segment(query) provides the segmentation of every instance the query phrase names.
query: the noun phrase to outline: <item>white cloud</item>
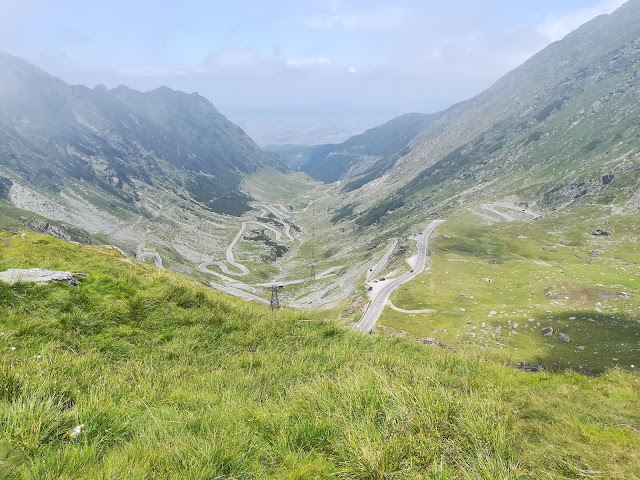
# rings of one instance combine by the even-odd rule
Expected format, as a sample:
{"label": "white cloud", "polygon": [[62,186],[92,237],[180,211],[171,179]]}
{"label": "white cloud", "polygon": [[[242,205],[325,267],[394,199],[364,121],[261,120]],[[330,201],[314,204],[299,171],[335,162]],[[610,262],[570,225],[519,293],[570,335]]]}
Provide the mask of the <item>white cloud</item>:
{"label": "white cloud", "polygon": [[595,5],[575,11],[559,15],[549,17],[543,23],[538,26],[538,32],[551,41],[559,40],[585,23],[599,15],[605,14],[609,14],[624,4],[628,0],[600,0]]}
{"label": "white cloud", "polygon": [[264,62],[257,56],[255,52],[249,49],[231,49],[229,50],[223,50],[214,52],[207,56],[205,60],[205,67],[211,67],[216,69],[229,70],[248,70],[256,68]]}
{"label": "white cloud", "polygon": [[354,31],[377,32],[390,31],[397,30],[406,25],[410,19],[411,9],[398,7],[382,7],[370,9],[365,11],[342,13],[337,12],[330,14],[304,18],[300,20],[301,24],[312,29],[325,30],[334,30],[332,29]]}
{"label": "white cloud", "polygon": [[118,71],[118,73],[125,76],[140,77],[168,77],[176,75],[183,75],[186,73],[181,70],[171,70],[162,68],[150,67],[140,67],[138,68],[134,68],[122,69]]}
{"label": "white cloud", "polygon": [[354,67],[350,67],[346,70],[350,73],[356,73],[357,71],[358,70]]}
{"label": "white cloud", "polygon": [[325,65],[331,63],[330,59],[323,57],[313,57],[311,58],[292,58],[287,60],[286,63],[289,66],[306,66],[321,65]]}

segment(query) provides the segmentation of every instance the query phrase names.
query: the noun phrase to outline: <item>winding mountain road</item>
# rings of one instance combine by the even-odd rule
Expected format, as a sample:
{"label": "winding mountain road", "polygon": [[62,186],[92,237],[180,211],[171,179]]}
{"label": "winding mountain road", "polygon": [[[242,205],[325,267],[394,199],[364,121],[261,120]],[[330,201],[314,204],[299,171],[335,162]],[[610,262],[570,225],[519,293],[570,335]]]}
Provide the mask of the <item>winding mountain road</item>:
{"label": "winding mountain road", "polygon": [[392,292],[401,285],[413,279],[424,270],[426,263],[429,236],[445,221],[441,220],[435,220],[419,235],[418,242],[418,254],[416,264],[412,271],[406,273],[395,279],[387,280],[386,284],[378,293],[372,301],[360,321],[355,324],[354,328],[364,333],[371,333],[384,308],[384,307]]}
{"label": "winding mountain road", "polygon": [[398,242],[397,238],[389,248],[378,263],[369,271],[366,280],[367,283],[376,278],[386,265],[388,260],[396,246]]}
{"label": "winding mountain road", "polygon": [[161,256],[157,253],[142,253],[137,256],[138,261],[143,261],[143,263],[146,258],[153,258],[154,260],[155,266],[160,269],[163,269],[163,262]]}
{"label": "winding mountain road", "polygon": [[510,210],[516,212],[522,216],[522,214],[535,218],[538,218],[540,215],[528,208],[524,209],[516,206],[501,202],[494,203],[484,203],[481,208],[491,213],[508,222],[516,221],[518,219],[510,214],[500,210],[498,210],[499,208],[503,210]]}

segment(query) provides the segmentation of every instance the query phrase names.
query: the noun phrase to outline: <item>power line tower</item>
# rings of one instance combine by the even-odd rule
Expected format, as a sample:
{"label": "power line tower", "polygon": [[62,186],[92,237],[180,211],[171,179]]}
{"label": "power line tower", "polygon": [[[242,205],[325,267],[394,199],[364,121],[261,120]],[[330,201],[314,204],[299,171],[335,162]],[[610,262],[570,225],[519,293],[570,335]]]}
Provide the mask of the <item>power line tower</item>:
{"label": "power line tower", "polygon": [[316,265],[315,250],[315,246],[312,246],[312,257],[311,274],[311,278],[314,279],[316,278]]}
{"label": "power line tower", "polygon": [[270,307],[272,311],[272,312],[276,309],[280,309],[280,303],[278,294],[278,290],[283,288],[283,286],[272,285],[271,290],[271,298]]}
{"label": "power line tower", "polygon": [[316,280],[316,267],[315,246],[315,224],[316,220],[315,211],[315,207],[312,207],[312,254],[311,275],[311,279]]}

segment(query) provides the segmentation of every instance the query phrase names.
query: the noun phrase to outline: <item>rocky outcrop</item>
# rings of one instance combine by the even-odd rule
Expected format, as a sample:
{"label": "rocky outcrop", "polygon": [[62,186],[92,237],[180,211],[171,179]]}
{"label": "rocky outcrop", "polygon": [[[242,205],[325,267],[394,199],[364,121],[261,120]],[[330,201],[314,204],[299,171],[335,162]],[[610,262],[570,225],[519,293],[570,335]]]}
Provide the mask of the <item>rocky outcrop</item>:
{"label": "rocky outcrop", "polygon": [[0,199],[7,198],[8,198],[9,191],[12,186],[13,186],[13,182],[8,178],[0,176]]}
{"label": "rocky outcrop", "polygon": [[88,245],[96,243],[89,234],[84,230],[68,225],[55,224],[34,218],[30,218],[28,219],[23,219],[23,223],[28,229],[55,237],[70,242],[75,241]]}
{"label": "rocky outcrop", "polygon": [[451,347],[448,346],[431,337],[424,337],[419,340],[420,344],[435,346],[439,347],[444,349],[451,350]]}
{"label": "rocky outcrop", "polygon": [[10,269],[0,273],[0,280],[12,284],[19,282],[30,282],[42,285],[54,282],[60,282],[75,286],[80,284],[79,277],[86,277],[86,274],[75,274],[64,271],[54,271],[37,268],[32,269]]}

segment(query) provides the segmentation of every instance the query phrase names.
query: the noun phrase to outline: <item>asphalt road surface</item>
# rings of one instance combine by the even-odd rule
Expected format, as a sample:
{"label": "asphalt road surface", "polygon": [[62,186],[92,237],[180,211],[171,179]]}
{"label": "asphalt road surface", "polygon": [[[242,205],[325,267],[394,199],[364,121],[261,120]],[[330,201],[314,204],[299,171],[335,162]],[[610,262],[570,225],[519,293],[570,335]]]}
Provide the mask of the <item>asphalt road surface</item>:
{"label": "asphalt road surface", "polygon": [[154,260],[155,266],[160,269],[163,269],[163,262],[161,256],[157,253],[142,253],[137,256],[138,261],[143,261],[147,258],[153,258]]}
{"label": "asphalt road surface", "polygon": [[387,251],[383,256],[379,262],[374,266],[368,274],[366,278],[366,282],[369,282],[374,279],[377,278],[380,272],[386,265],[390,257],[398,242],[399,241],[395,240],[394,241]]}
{"label": "asphalt road surface", "polygon": [[362,318],[353,328],[367,334],[372,332],[378,320],[391,293],[398,287],[414,278],[425,269],[428,246],[428,240],[430,236],[444,220],[435,220],[419,235],[418,242],[418,257],[413,272],[408,272],[395,279],[389,279],[384,287],[378,293],[372,301]]}

